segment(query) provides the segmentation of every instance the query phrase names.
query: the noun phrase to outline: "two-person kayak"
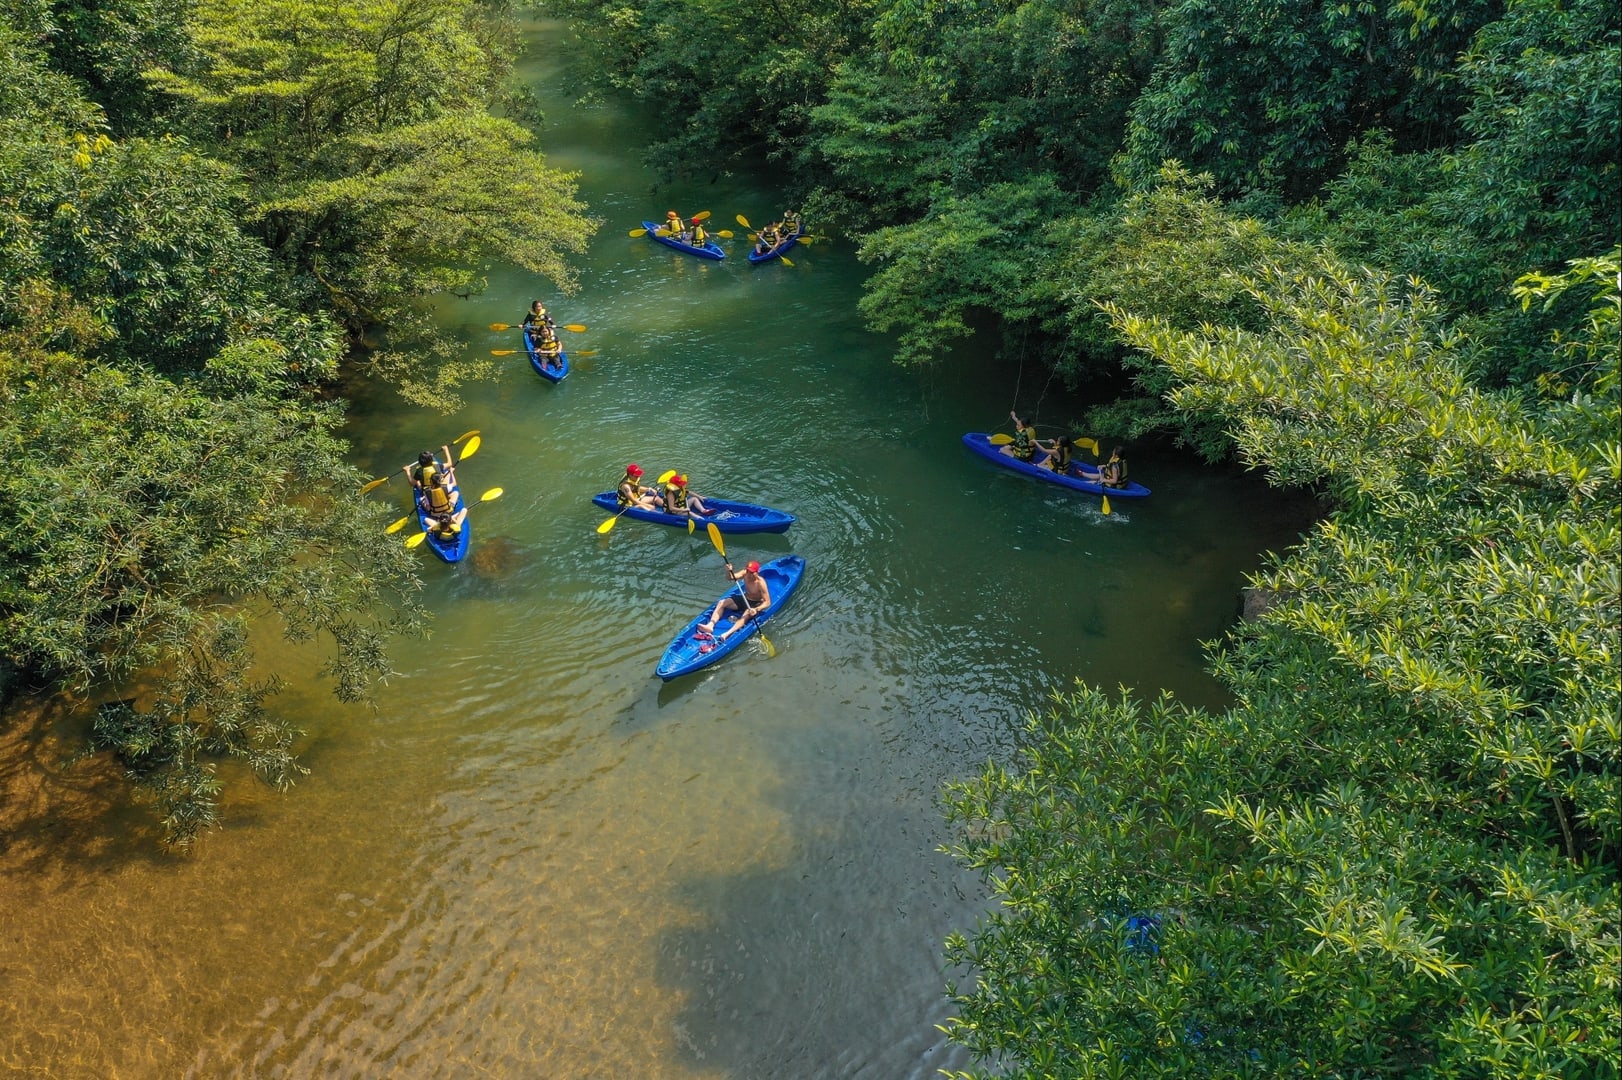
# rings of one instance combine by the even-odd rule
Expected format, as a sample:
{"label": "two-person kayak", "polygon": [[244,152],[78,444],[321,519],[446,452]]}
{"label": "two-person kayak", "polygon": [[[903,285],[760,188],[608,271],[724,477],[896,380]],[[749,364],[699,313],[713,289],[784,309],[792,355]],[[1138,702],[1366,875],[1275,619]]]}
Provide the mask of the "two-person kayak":
{"label": "two-person kayak", "polygon": [[[692,514],[692,520],[701,526],[713,522],[723,534],[782,533],[797,521],[794,515],[768,507],[705,496],[703,502],[709,512]],[[638,520],[666,525],[686,527],[689,515],[668,513],[661,510],[632,507],[624,510],[624,516]],[[602,509],[612,512],[620,511],[616,492],[610,491],[593,495],[592,502]]]}
{"label": "two-person kayak", "polygon": [[1012,455],[1001,452],[1001,447],[990,442],[991,436],[985,433],[967,433],[962,438],[963,444],[978,454],[1002,466],[1017,472],[1079,491],[1114,498],[1144,497],[1151,494],[1151,490],[1132,480],[1123,486],[1113,487],[1101,483],[1094,469],[1090,474],[1074,461],[1066,473],[1057,473],[1040,465],[1048,455],[1040,449],[1030,462],[1020,460]]}
{"label": "two-person kayak", "polygon": [[[698,632],[721,597],[738,594],[741,587],[735,586],[706,606],[671,642],[662,656],[656,669],[657,676],[666,681],[694,672],[717,662],[738,649],[745,640],[759,633],[762,623],[771,619],[793,595],[803,578],[806,566],[803,556],[786,555],[760,566],[759,574],[765,579],[771,602],[763,616],[748,617],[734,610],[723,615],[708,638],[701,638]],[[747,625],[724,637],[740,618],[747,618]]]}
{"label": "two-person kayak", "polygon": [[778,258],[795,245],[804,234],[803,226],[798,226],[794,232],[780,239],[776,245],[766,251],[758,252],[751,250],[747,257],[749,262],[756,265]]}
{"label": "two-person kayak", "polygon": [[542,377],[555,384],[559,382],[569,374],[570,368],[567,353],[560,349],[555,358],[546,357],[541,352],[534,340],[531,328],[527,325],[523,329],[523,339],[530,362],[534,368]]}
{"label": "two-person kayak", "polygon": [[702,258],[717,260],[725,259],[725,252],[717,243],[707,238],[703,245],[697,246],[686,242],[678,235],[671,235],[666,232],[662,234],[665,227],[659,223],[645,220],[642,224],[648,236],[657,242],[680,251]]}

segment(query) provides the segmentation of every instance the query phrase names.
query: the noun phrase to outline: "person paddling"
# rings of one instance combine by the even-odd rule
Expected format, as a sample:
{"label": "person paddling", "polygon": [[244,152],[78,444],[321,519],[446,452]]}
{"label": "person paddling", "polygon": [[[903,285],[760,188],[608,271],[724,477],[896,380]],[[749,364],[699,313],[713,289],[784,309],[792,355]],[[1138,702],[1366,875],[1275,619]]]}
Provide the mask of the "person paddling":
{"label": "person paddling", "polygon": [[740,593],[729,593],[716,604],[708,620],[697,629],[694,636],[704,643],[699,652],[709,652],[714,647],[709,642],[719,618],[730,610],[738,613],[731,626],[714,641],[719,644],[748,624],[751,619],[759,619],[772,603],[766,579],[760,573],[759,561],[749,561],[742,572],[735,571],[729,562],[725,565],[728,579],[740,583]]}
{"label": "person paddling", "polygon": [[1016,427],[1012,443],[1001,448],[1000,452],[1010,455],[1021,461],[1030,462],[1037,448],[1036,432],[1034,427],[1021,419],[1011,410],[1009,417]]}

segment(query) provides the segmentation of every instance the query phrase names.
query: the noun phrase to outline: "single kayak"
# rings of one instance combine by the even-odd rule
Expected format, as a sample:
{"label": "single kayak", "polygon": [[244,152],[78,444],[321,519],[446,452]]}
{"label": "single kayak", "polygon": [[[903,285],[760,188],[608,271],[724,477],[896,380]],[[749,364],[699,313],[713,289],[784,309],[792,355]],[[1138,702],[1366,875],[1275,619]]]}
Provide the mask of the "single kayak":
{"label": "single kayak", "polygon": [[523,340],[531,363],[535,370],[544,378],[555,384],[559,382],[569,374],[570,369],[567,353],[560,350],[554,362],[549,362],[548,358],[543,357],[533,340],[530,329],[526,326],[523,331]]}
{"label": "single kayak", "polygon": [[1122,487],[1108,487],[1097,480],[1095,470],[1084,473],[1079,464],[1073,461],[1068,473],[1060,474],[1036,464],[1047,457],[1046,453],[1039,450],[1031,462],[1022,461],[1010,454],[1003,454],[1000,447],[990,442],[990,436],[984,433],[967,433],[961,438],[964,444],[978,454],[1002,466],[1040,479],[1083,492],[1117,498],[1145,497],[1151,494],[1151,490],[1132,480]]}
{"label": "single kayak", "polygon": [[[700,526],[713,522],[722,533],[735,534],[773,532],[780,533],[786,531],[797,519],[794,515],[764,506],[715,498],[704,497],[703,502],[710,512],[706,514],[695,514],[692,519]],[[635,507],[625,511],[625,517],[660,524],[685,527],[689,516]],[[615,491],[593,495],[592,502],[606,511],[618,513],[620,509]]]}
{"label": "single kayak", "polygon": [[724,250],[712,240],[708,240],[700,247],[682,241],[679,236],[660,235],[659,232],[664,226],[652,221],[643,221],[643,225],[649,237],[660,243],[677,250],[703,258],[722,260],[725,256]]}
{"label": "single kayak", "polygon": [[749,262],[756,265],[777,258],[792,248],[805,233],[802,225],[795,232],[780,240],[776,246],[764,252],[755,252],[752,248],[747,257]]}
{"label": "single kayak", "polygon": [[[459,533],[450,541],[439,540],[430,529],[430,518],[419,502],[416,507],[420,527],[427,536],[425,541],[430,548],[445,561],[449,563],[459,562],[466,554],[470,543],[471,530],[469,517],[464,516]],[[459,486],[455,490],[454,511],[459,512],[465,507]]]}
{"label": "single kayak", "polygon": [[[672,641],[661,658],[655,674],[667,681],[693,672],[715,663],[735,651],[745,640],[759,632],[760,623],[770,620],[788,600],[799,586],[805,571],[805,559],[796,555],[786,555],[764,564],[759,571],[766,582],[771,602],[764,615],[757,619],[750,619],[747,625],[722,641],[721,637],[742,615],[738,612],[727,612],[717,623],[711,640],[700,640],[697,636],[700,625],[704,623],[720,598],[705,607]],[[737,595],[740,587],[736,586],[729,593]],[[708,653],[701,650],[706,646],[710,646]]]}

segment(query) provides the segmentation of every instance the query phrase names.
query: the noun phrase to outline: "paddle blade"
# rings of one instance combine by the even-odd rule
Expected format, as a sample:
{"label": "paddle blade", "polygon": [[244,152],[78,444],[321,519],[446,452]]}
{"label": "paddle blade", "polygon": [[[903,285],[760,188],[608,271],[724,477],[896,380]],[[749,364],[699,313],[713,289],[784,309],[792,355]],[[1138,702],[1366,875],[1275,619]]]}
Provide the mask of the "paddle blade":
{"label": "paddle blade", "polygon": [[505,331],[512,328],[511,324],[500,323],[495,323],[489,324],[489,328],[493,331]]}
{"label": "paddle blade", "polygon": [[464,461],[476,453],[480,445],[480,437],[475,434],[466,444],[462,449],[459,460]]}
{"label": "paddle blade", "polygon": [[990,435],[988,442],[992,445],[1000,446],[1011,445],[1015,440],[1011,436],[1001,433]]}
{"label": "paddle blade", "polygon": [[677,471],[672,469],[660,474],[656,482],[660,484],[668,483],[673,477],[677,475]]}
{"label": "paddle blade", "polygon": [[700,222],[706,220],[711,216],[711,212],[708,209],[695,214],[691,220]]}
{"label": "paddle blade", "polygon": [[719,528],[713,521],[707,524],[707,532],[710,539],[715,548],[722,556],[724,560],[726,556],[724,544]]}
{"label": "paddle blade", "polygon": [[658,228],[652,235],[663,237],[670,237],[676,234],[672,230],[665,228]]}
{"label": "paddle blade", "polygon": [[736,235],[730,230],[718,230],[714,235],[727,239],[733,239]]}
{"label": "paddle blade", "polygon": [[360,494],[365,494],[388,482],[390,476],[385,476],[368,482],[360,490]]}
{"label": "paddle blade", "polygon": [[588,329],[586,325],[582,324],[564,324],[561,328],[573,332],[584,332]]}
{"label": "paddle blade", "polygon": [[786,256],[779,256],[779,260],[784,266],[793,267],[794,263]]}
{"label": "paddle blade", "polygon": [[407,515],[390,524],[385,530],[385,534],[392,534],[396,533],[405,527],[411,519],[411,515]]}
{"label": "paddle blade", "polygon": [[818,238],[805,236],[801,236],[797,242],[803,246],[809,246]]}
{"label": "paddle blade", "polygon": [[500,498],[504,493],[504,488],[496,487],[485,492],[480,498],[480,502],[488,502]]}
{"label": "paddle blade", "polygon": [[695,530],[696,524],[693,518],[689,516],[687,524],[687,530],[690,536],[694,534]]}
{"label": "paddle blade", "polygon": [[615,525],[619,518],[619,514],[606,520],[598,526],[596,532],[600,535],[607,534]]}
{"label": "paddle blade", "polygon": [[1093,438],[1083,438],[1075,440],[1075,445],[1088,450],[1097,458],[1099,451],[1098,443]]}
{"label": "paddle blade", "polygon": [[753,227],[743,215],[739,214],[735,216],[735,221],[740,225],[746,229],[752,229]]}
{"label": "paddle blade", "polygon": [[1102,511],[1103,515],[1107,516],[1111,514],[1111,507],[1107,495],[1102,497]]}
{"label": "paddle blade", "polygon": [[594,357],[594,356],[598,355],[598,350],[584,350],[576,352],[572,352],[571,355],[578,358]]}
{"label": "paddle blade", "polygon": [[772,659],[776,657],[776,650],[762,630],[757,635],[768,659]]}
{"label": "paddle blade", "polygon": [[427,538],[427,532],[418,532],[407,538],[404,545],[409,549],[413,549],[421,545]]}
{"label": "paddle blade", "polygon": [[639,237],[647,234],[648,230],[644,227],[639,227],[629,231],[628,235],[631,237]]}
{"label": "paddle blade", "polygon": [[498,357],[512,355],[518,350],[512,349],[490,349],[490,355]]}
{"label": "paddle blade", "polygon": [[473,429],[459,436],[452,441],[452,445],[459,445],[463,442],[471,438],[480,434],[479,429]]}

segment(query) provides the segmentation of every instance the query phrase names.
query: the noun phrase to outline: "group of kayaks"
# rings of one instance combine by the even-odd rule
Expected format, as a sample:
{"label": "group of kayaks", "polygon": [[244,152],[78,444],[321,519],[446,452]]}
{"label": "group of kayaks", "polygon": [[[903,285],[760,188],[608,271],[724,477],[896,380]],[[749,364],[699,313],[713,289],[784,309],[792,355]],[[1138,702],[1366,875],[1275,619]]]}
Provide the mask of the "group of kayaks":
{"label": "group of kayaks", "polygon": [[[801,555],[786,555],[760,565],[758,573],[765,579],[772,602],[759,617],[735,610],[722,615],[712,629],[704,626],[716,603],[708,604],[669,643],[656,668],[656,675],[666,681],[706,668],[736,651],[745,641],[763,633],[760,625],[776,614],[800,586],[807,567]],[[690,527],[701,522],[725,558],[720,534],[783,533],[796,521],[795,515],[769,507],[736,500],[705,498],[705,513],[678,514],[642,507],[620,508],[615,491],[605,491],[590,497],[593,505],[632,519],[660,525]],[[1040,451],[1027,461],[1003,452],[1003,446],[987,433],[970,432],[961,439],[970,450],[1004,468],[1077,491],[1103,496],[1107,497],[1130,498],[1149,496],[1150,490],[1134,481],[1119,485],[1106,485],[1097,469],[1088,471],[1074,463],[1062,472],[1045,467],[1046,451]],[[417,517],[427,543],[442,560],[455,564],[466,555],[472,534],[466,523],[454,537],[440,538],[433,531],[429,513],[418,504]],[[536,372],[555,385],[569,374],[568,354],[561,349],[554,358],[542,353],[527,324],[522,330],[525,349]],[[647,235],[659,243],[697,257],[721,260],[726,252],[710,238],[695,246],[651,220],[642,222]],[[797,224],[794,232],[783,236],[771,250],[750,252],[749,261],[756,264],[779,257],[798,242],[804,231]],[[455,492],[455,512],[465,507],[459,486]],[[742,598],[740,585],[716,600],[733,593]],[[731,631],[741,618],[747,624]]]}
{"label": "group of kayaks", "polygon": [[[694,245],[671,233],[660,223],[645,219],[643,226],[648,236],[663,245],[697,257],[719,261],[725,258],[726,252],[715,240],[706,238],[702,245]],[[781,257],[798,242],[804,234],[803,225],[797,224],[793,232],[785,235],[772,247],[763,251],[751,250],[747,257],[749,262],[756,265]]]}

